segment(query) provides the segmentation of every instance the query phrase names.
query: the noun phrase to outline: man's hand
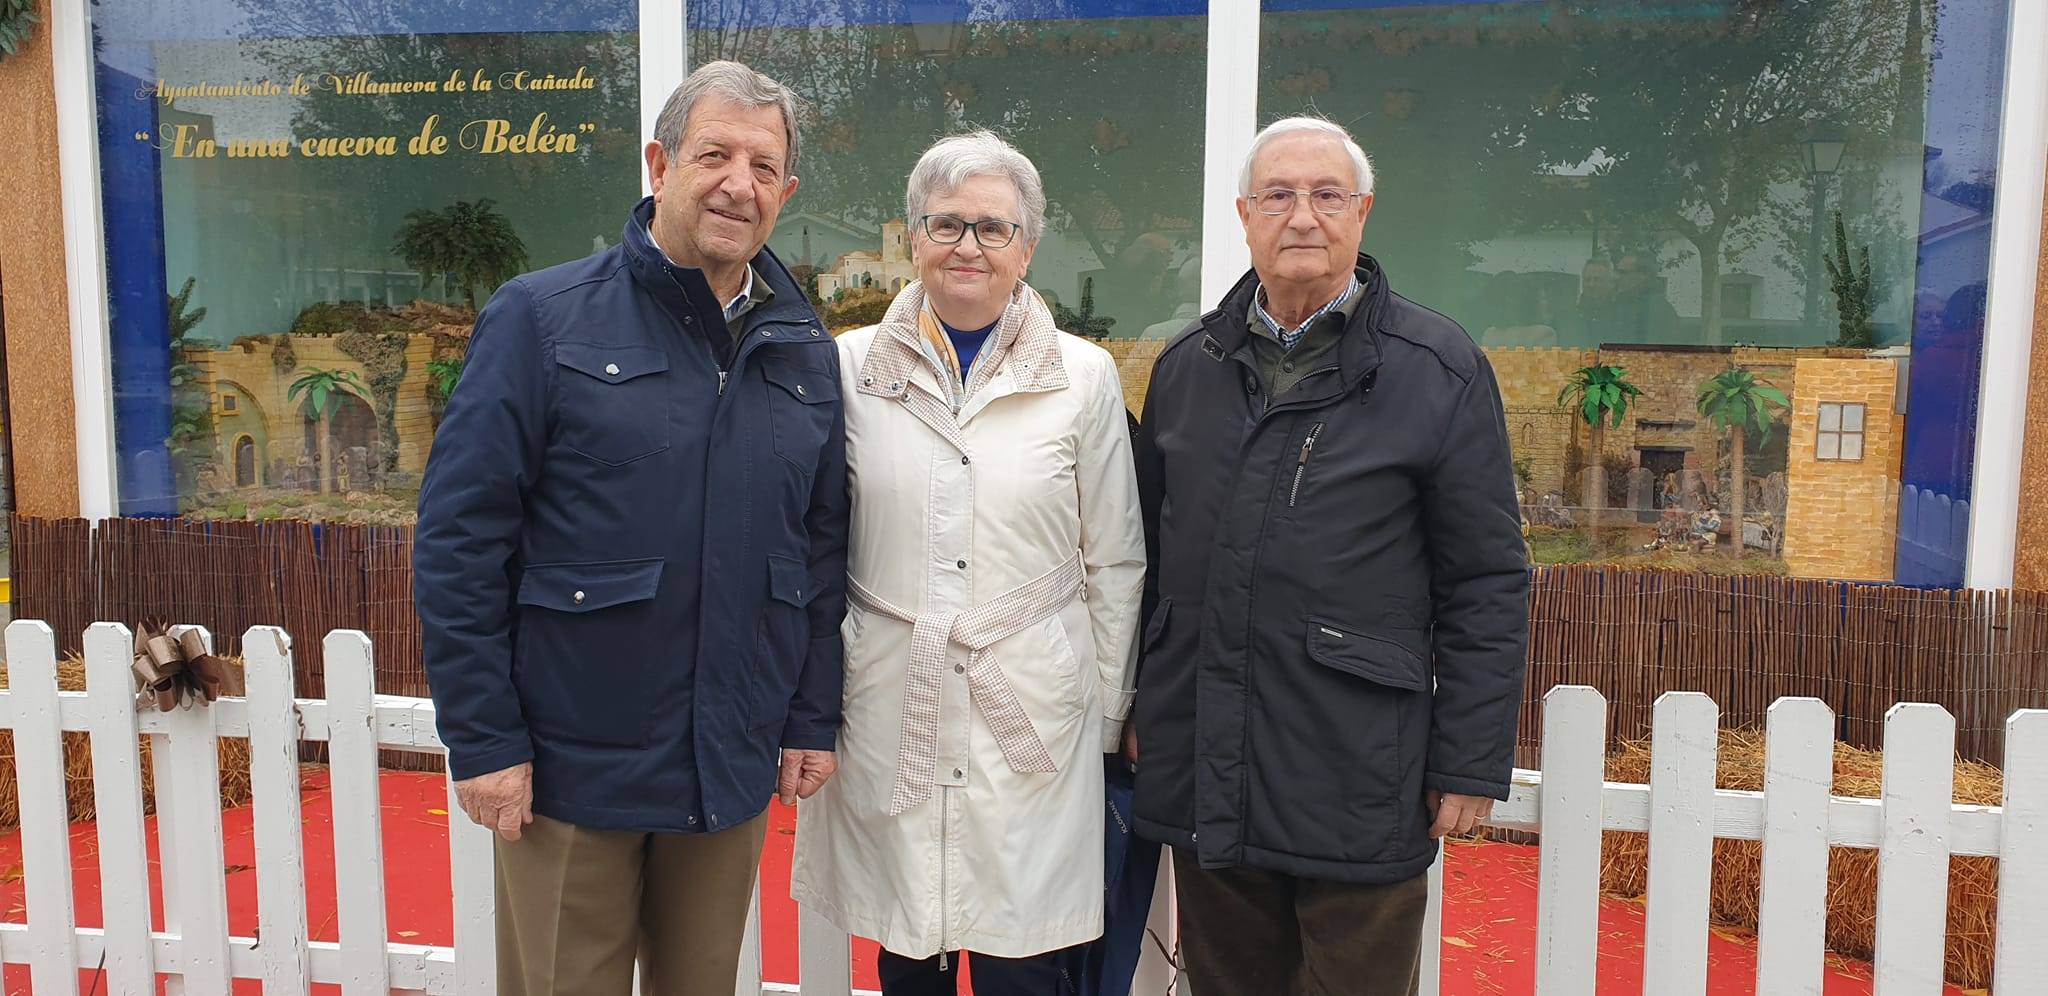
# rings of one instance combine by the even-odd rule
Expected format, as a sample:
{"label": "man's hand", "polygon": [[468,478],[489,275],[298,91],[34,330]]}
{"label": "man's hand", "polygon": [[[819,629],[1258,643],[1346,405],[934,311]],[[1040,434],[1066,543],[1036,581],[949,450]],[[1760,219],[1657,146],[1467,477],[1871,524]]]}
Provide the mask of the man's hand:
{"label": "man's hand", "polygon": [[1129,763],[1135,766],[1138,762],[1139,751],[1137,738],[1135,732],[1135,724],[1127,720],[1123,729],[1122,738],[1122,756]]}
{"label": "man's hand", "polygon": [[1437,839],[1447,836],[1467,834],[1491,816],[1495,800],[1484,797],[1442,793],[1433,790],[1426,793],[1426,804],[1434,815],[1434,822],[1430,830],[1430,838]]}
{"label": "man's hand", "polygon": [[777,790],[780,800],[786,805],[794,805],[798,800],[811,798],[836,772],[836,754],[830,751],[784,749],[781,755],[781,767]]}
{"label": "man's hand", "polygon": [[520,840],[523,825],[532,823],[532,766],[529,762],[455,782],[454,786],[458,803],[466,815],[479,825],[494,831],[507,842]]}

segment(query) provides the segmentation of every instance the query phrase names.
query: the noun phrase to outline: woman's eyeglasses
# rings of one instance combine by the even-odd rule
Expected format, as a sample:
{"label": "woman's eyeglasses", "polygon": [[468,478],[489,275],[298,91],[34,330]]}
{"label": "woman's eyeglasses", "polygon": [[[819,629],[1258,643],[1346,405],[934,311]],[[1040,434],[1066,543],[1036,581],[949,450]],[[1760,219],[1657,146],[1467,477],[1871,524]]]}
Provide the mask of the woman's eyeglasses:
{"label": "woman's eyeglasses", "polygon": [[919,220],[927,237],[937,244],[958,244],[971,229],[976,243],[985,249],[999,249],[1008,246],[1014,239],[1021,226],[1015,223],[998,219],[985,219],[972,222],[950,215],[924,215]]}

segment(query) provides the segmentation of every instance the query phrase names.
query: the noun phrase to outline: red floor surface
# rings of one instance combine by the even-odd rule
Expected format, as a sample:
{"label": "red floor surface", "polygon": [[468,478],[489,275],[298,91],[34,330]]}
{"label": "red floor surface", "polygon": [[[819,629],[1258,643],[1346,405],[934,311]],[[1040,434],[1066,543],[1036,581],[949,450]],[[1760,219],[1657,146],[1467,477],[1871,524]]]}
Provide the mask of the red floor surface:
{"label": "red floor surface", "polygon": [[[1532,847],[1475,842],[1451,848],[1446,874],[1444,995],[1457,996],[1533,993],[1538,856]],[[383,816],[388,920],[394,941],[440,945],[450,944],[452,924],[447,867],[445,792],[439,776],[390,772],[383,779]],[[769,980],[796,982],[796,908],[788,897],[788,871],[794,837],[794,814],[777,805],[764,857],[764,954]],[[330,800],[325,769],[308,767],[303,778],[309,926],[312,940],[336,940],[334,873]],[[1599,993],[1641,994],[1643,908],[1632,901],[1602,900]],[[225,855],[231,931],[244,937],[256,932],[256,897],[251,810],[243,808],[224,813]],[[1754,993],[1755,948],[1751,939],[1716,930],[1710,937],[1710,992],[1718,996]],[[77,914],[82,925],[98,926],[101,909],[94,826],[81,822],[72,831]],[[24,918],[19,837],[11,833],[0,839],[0,919],[20,923]],[[1871,993],[1867,967],[1831,958],[1825,996]],[[874,944],[857,940],[854,951],[855,986],[874,989]],[[30,993],[25,966],[7,966],[4,977],[7,996]],[[153,896],[158,870],[153,818],[150,822]],[[260,984],[237,982],[235,996],[256,996]],[[81,975],[81,992],[92,992],[95,974],[89,965]],[[160,903],[152,914],[161,928]]]}

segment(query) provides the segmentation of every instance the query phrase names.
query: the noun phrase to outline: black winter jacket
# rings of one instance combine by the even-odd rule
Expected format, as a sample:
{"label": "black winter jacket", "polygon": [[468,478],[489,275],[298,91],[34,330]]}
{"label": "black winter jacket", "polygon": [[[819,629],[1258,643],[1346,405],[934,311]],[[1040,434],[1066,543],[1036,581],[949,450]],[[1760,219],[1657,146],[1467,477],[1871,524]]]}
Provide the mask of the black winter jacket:
{"label": "black winter jacket", "polygon": [[1246,318],[1258,280],[1248,273],[1221,304],[1167,346],[1153,371],[1136,453],[1148,544],[1147,613],[1134,716],[1139,749],[1135,817],[1141,834],[1197,852],[1203,867],[1246,866],[1318,879],[1373,883],[1400,882],[1426,870],[1434,855],[1425,791],[1507,798],[1527,642],[1527,567],[1501,396],[1486,356],[1455,322],[1392,293],[1377,262],[1361,254],[1357,274],[1367,287],[1328,366],[1269,399],[1253,364]]}

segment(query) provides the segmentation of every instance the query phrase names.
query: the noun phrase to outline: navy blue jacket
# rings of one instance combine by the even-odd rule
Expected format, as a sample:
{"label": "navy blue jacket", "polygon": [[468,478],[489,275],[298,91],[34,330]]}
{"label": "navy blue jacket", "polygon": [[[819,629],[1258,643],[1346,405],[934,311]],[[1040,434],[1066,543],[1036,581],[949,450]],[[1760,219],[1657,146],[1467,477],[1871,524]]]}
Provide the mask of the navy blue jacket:
{"label": "navy blue jacket", "polygon": [[479,317],[462,374],[435,440],[422,487],[414,553],[416,601],[440,733],[457,780],[533,761],[535,812],[584,827],[686,832],[723,830],[760,814],[774,793],[780,748],[833,750],[841,717],[845,553],[849,512],[837,354],[832,341],[789,272],[765,249],[752,263],[774,297],[747,314],[736,352],[716,297],[698,270],[672,266],[645,233],[653,202],[643,199],[626,224],[621,246],[515,279],[499,289]]}

